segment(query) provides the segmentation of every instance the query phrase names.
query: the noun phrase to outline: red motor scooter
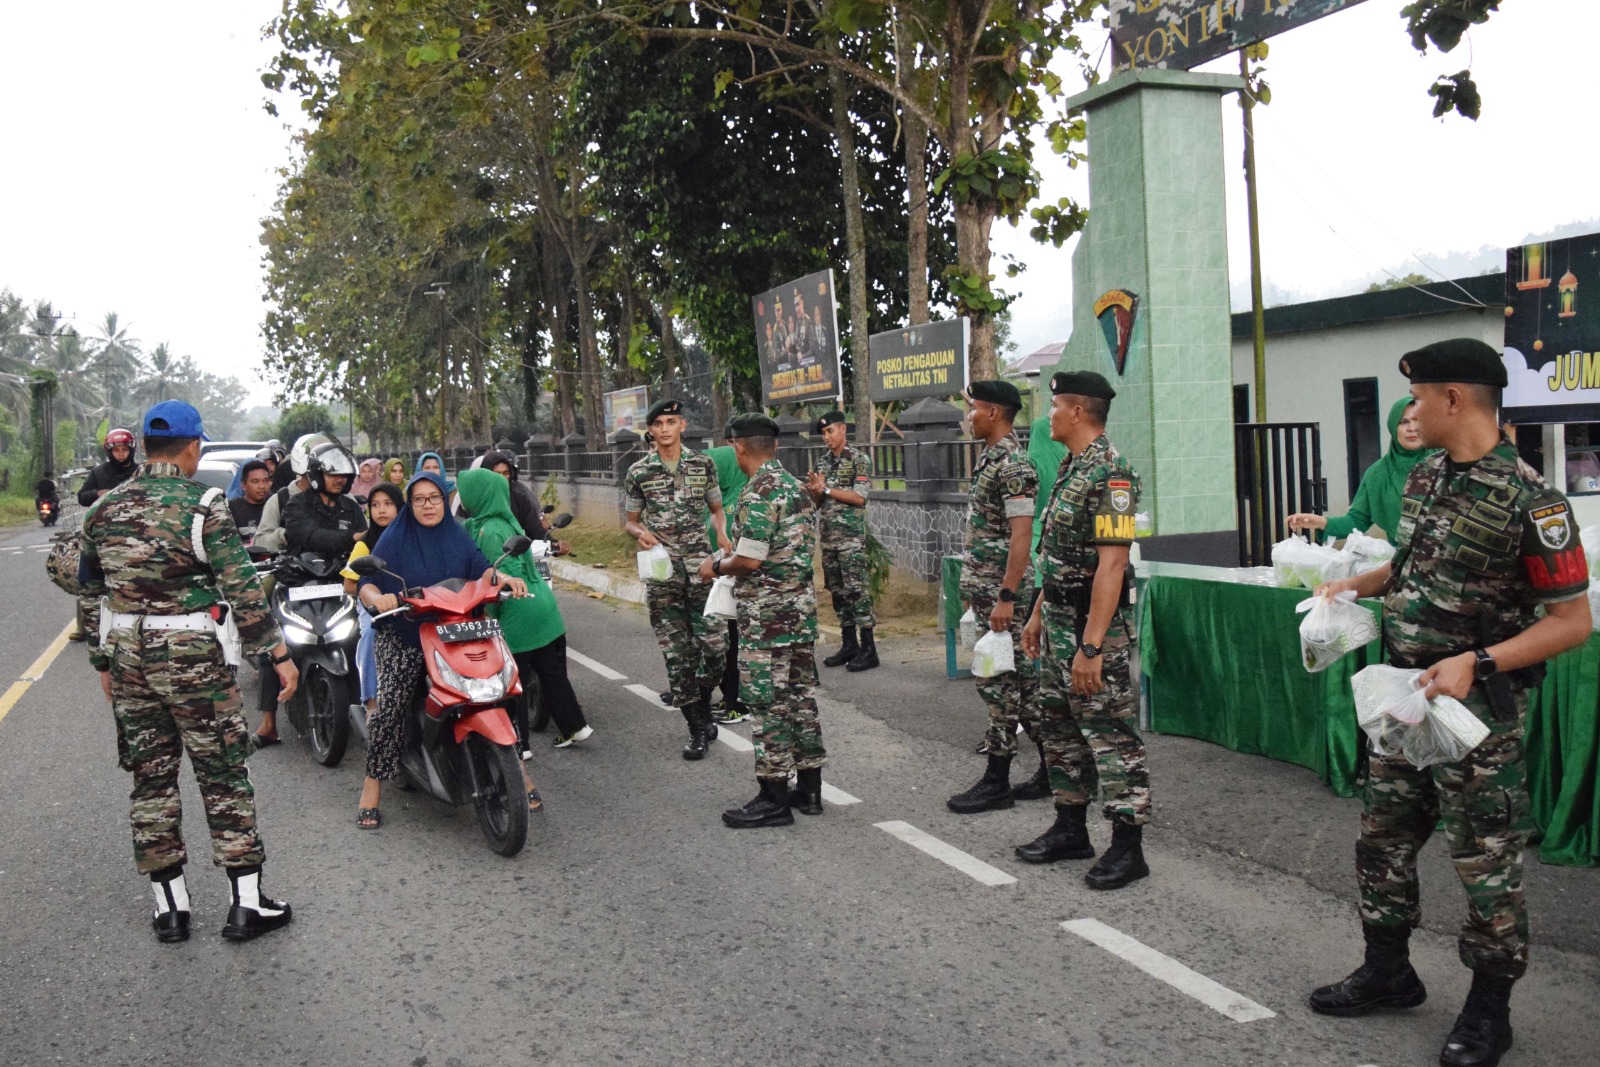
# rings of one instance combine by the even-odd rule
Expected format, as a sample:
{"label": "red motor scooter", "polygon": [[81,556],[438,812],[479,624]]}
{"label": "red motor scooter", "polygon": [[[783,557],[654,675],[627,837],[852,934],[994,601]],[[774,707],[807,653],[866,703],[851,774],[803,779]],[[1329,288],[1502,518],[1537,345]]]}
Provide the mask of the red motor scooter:
{"label": "red motor scooter", "polygon": [[[492,576],[465,582],[457,578],[424,588],[407,588],[400,595],[403,607],[374,616],[374,622],[403,613],[418,620],[428,679],[410,705],[401,764],[403,776],[417,788],[453,805],[474,804],[480,827],[492,848],[502,855],[513,856],[525,845],[529,812],[516,735],[505,707],[521,690],[516,664],[495,619],[483,617],[484,606],[510,595]],[[350,562],[350,567],[363,577],[384,573],[399,580],[379,557],[369,555]],[[528,551],[531,543],[525,536],[507,540],[501,559]]]}

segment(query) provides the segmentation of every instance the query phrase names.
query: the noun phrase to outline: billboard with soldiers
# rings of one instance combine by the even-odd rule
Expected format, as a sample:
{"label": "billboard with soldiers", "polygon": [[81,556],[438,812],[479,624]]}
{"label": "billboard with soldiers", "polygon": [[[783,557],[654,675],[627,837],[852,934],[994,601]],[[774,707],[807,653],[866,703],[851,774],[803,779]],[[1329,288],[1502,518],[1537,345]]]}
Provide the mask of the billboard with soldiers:
{"label": "billboard with soldiers", "polygon": [[836,300],[832,269],[808,275],[755,296],[752,300],[765,405],[793,404],[842,396]]}
{"label": "billboard with soldiers", "polygon": [[963,393],[967,384],[967,320],[960,318],[896,329],[873,335],[869,339],[870,374],[869,383],[870,398],[875,403],[926,397],[949,397]]}
{"label": "billboard with soldiers", "polygon": [[1538,242],[1507,250],[1504,352],[1508,383],[1502,402],[1508,418],[1520,423],[1600,423],[1600,296],[1600,233]]}

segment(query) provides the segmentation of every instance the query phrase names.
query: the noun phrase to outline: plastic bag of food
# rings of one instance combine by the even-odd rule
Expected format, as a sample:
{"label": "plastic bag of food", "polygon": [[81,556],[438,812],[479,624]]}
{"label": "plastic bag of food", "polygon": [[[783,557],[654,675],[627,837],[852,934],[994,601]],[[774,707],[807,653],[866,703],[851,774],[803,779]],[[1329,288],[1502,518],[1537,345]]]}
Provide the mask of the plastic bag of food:
{"label": "plastic bag of food", "polygon": [[1271,555],[1275,584],[1281,587],[1296,587],[1302,585],[1297,565],[1311,545],[1300,536],[1292,536],[1272,546]]}
{"label": "plastic bag of food", "polygon": [[1427,703],[1426,718],[1413,729],[1403,745],[1402,754],[1414,767],[1423,768],[1439,763],[1460,762],[1489,735],[1489,727],[1460,702],[1450,697],[1437,697]]}
{"label": "plastic bag of food", "polygon": [[703,611],[703,617],[731,620],[737,618],[737,610],[734,589],[735,578],[731,575],[722,575],[713,580]]}
{"label": "plastic bag of food", "polygon": [[1356,603],[1355,591],[1344,591],[1333,598],[1313,597],[1298,604],[1295,611],[1306,614],[1300,625],[1302,662],[1308,672],[1315,673],[1325,670],[1344,655],[1377,639],[1378,633],[1377,623],[1370,611]]}
{"label": "plastic bag of food", "polygon": [[1418,682],[1424,672],[1374,664],[1357,673],[1352,679],[1358,722],[1378,754],[1402,757],[1418,768],[1462,760],[1488,736],[1489,728],[1461,702],[1449,697],[1427,698]]}
{"label": "plastic bag of food", "polygon": [[1351,573],[1358,574],[1372,569],[1393,558],[1396,552],[1395,546],[1382,538],[1372,537],[1360,531],[1353,531],[1346,539],[1341,551],[1353,557],[1357,562]]}
{"label": "plastic bag of food", "polygon": [[982,679],[1015,670],[1013,643],[1010,632],[987,630],[976,642],[973,648],[972,674]]}
{"label": "plastic bag of food", "polygon": [[658,544],[637,554],[638,572],[641,579],[648,581],[664,581],[671,578],[672,567],[670,554],[664,546]]}

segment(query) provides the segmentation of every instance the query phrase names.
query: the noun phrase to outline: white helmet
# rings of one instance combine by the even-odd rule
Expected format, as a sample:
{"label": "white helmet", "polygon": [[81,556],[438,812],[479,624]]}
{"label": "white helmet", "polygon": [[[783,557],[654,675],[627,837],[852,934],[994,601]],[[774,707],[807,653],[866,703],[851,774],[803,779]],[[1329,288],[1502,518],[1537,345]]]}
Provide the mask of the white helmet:
{"label": "white helmet", "polygon": [[297,476],[307,474],[312,450],[320,444],[335,443],[329,434],[315,433],[302,436],[296,440],[289,453],[289,458],[292,469]]}

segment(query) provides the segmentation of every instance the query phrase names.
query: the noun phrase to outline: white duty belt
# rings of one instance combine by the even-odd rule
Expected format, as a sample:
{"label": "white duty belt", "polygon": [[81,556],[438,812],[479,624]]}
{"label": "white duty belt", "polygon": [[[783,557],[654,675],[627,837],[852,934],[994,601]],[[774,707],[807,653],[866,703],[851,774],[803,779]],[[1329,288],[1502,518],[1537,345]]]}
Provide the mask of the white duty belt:
{"label": "white duty belt", "polygon": [[149,631],[166,631],[189,630],[216,633],[216,624],[208,610],[180,615],[146,615],[110,611],[107,629],[143,629]]}

